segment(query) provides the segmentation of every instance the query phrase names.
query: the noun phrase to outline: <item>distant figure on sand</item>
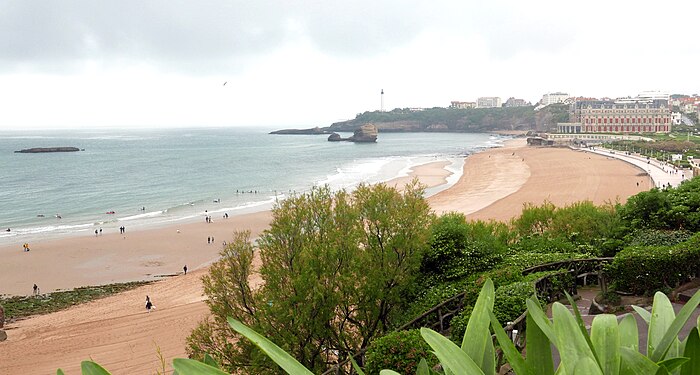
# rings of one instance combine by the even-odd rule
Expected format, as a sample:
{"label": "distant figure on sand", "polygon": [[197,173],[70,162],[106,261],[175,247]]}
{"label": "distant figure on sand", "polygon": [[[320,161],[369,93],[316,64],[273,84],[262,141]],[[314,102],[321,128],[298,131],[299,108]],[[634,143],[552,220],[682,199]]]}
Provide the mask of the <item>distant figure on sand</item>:
{"label": "distant figure on sand", "polygon": [[148,295],[146,297],[146,308],[149,313],[152,311],[150,310],[155,308],[155,307],[152,303]]}
{"label": "distant figure on sand", "polygon": [[39,288],[38,288],[37,284],[34,284],[33,287],[33,295],[38,295]]}
{"label": "distant figure on sand", "polygon": [[96,237],[98,236],[98,231],[96,228],[94,232]]}
{"label": "distant figure on sand", "polygon": [[187,269],[188,271],[187,265],[184,265],[183,269],[184,271],[185,276],[187,273]]}

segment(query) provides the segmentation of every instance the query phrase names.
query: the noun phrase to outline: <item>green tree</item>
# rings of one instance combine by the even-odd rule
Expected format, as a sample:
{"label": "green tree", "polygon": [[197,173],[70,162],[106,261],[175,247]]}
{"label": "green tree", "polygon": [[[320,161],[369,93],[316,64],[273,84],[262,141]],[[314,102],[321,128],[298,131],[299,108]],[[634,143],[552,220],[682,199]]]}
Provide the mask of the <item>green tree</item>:
{"label": "green tree", "polygon": [[[248,233],[238,233],[203,281],[212,317],[201,323],[187,341],[190,354],[199,358],[210,352],[224,368],[256,374],[277,372],[276,366],[246,340],[240,340],[226,322],[226,317],[231,316],[271,338],[301,363],[315,372],[325,370],[328,364],[368,346],[371,339],[386,332],[396,309],[402,306],[402,296],[414,283],[428,236],[432,216],[423,196],[423,188],[415,181],[401,193],[384,185],[361,186],[351,193],[343,191],[332,193],[328,187],[316,188],[308,193],[295,196],[281,202],[273,209],[273,222],[257,241],[257,250],[252,246]],[[254,289],[250,283],[256,250],[262,263],[258,272],[263,284]]]}

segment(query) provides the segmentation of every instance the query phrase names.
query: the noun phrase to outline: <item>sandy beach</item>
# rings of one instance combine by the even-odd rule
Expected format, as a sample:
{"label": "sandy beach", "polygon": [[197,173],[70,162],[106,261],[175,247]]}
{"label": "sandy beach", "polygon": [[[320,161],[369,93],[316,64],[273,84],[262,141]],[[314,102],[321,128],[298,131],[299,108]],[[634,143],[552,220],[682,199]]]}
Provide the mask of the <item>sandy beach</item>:
{"label": "sandy beach", "polygon": [[[0,284],[4,293],[29,294],[34,282],[44,291],[124,281],[155,278],[181,273],[184,263],[193,271],[123,293],[48,315],[34,317],[6,325],[8,340],[0,343],[0,374],[53,374],[59,366],[69,374],[78,374],[81,360],[92,358],[116,374],[152,374],[159,370],[158,347],[169,364],[173,358],[185,356],[185,337],[208,312],[202,293],[200,277],[206,273],[206,266],[216,258],[222,244],[235,230],[251,230],[254,235],[259,233],[271,222],[269,211],[225,219],[217,218],[210,224],[203,222],[157,229],[119,233],[71,238],[32,244],[30,253],[22,252],[21,245],[0,248],[3,270],[0,274]],[[583,152],[556,148],[527,148],[521,138],[507,143],[506,147],[484,151],[466,158],[463,175],[454,186],[428,199],[435,212],[459,211],[474,219],[508,220],[520,213],[524,203],[540,204],[547,199],[558,206],[586,199],[600,203],[617,200],[625,201],[629,196],[651,188],[649,177],[640,175],[641,170],[618,160]],[[431,163],[414,169],[409,177],[389,183],[401,185],[415,176],[430,187],[442,184],[449,175],[442,163]],[[157,308],[152,314],[144,310],[145,295],[150,296]],[[207,244],[207,237],[215,236],[215,244]]]}

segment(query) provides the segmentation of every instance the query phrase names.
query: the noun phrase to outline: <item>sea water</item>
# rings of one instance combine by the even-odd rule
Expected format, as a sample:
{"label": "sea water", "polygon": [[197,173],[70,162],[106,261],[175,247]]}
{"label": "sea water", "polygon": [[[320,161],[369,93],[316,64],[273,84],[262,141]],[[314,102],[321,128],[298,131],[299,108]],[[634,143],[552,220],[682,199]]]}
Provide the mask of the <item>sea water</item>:
{"label": "sea water", "polygon": [[[93,232],[97,228],[114,229],[123,226],[131,228],[161,226],[184,221],[204,220],[205,215],[219,218],[225,213],[232,215],[268,209],[278,200],[295,193],[307,191],[314,186],[327,184],[333,189],[351,189],[361,183],[375,183],[406,175],[411,167],[435,161],[450,161],[447,169],[453,172],[448,184],[428,191],[431,195],[459,179],[464,156],[485,148],[498,146],[504,138],[488,134],[450,133],[380,133],[377,143],[328,142],[325,135],[268,135],[270,129],[216,128],[192,129],[0,131],[0,244]],[[24,148],[76,146],[81,152],[28,154],[13,152]]]}

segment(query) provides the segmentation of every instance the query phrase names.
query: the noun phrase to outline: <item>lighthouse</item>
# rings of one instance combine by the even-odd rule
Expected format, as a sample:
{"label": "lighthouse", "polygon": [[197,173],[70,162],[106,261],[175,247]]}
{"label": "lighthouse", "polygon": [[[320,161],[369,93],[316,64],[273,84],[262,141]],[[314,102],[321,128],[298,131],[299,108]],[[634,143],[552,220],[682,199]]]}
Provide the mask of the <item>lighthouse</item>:
{"label": "lighthouse", "polygon": [[384,112],[384,91],[385,90],[381,89],[381,97],[380,108],[380,112]]}

